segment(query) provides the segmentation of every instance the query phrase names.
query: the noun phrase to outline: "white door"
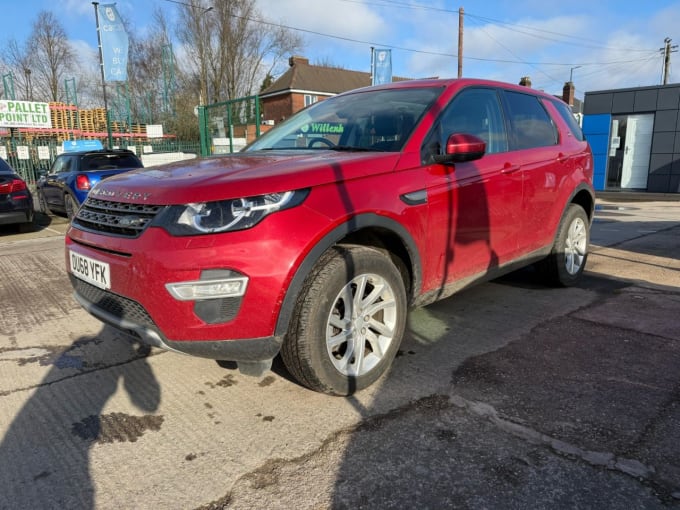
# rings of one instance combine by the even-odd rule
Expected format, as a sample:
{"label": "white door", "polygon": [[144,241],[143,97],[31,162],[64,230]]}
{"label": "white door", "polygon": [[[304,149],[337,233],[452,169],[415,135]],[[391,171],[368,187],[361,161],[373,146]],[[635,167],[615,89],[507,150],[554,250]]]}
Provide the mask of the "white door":
{"label": "white door", "polygon": [[628,116],[622,169],[621,188],[640,189],[646,189],[649,169],[650,155],[651,150],[654,118],[654,114],[646,114],[642,115],[632,115]]}

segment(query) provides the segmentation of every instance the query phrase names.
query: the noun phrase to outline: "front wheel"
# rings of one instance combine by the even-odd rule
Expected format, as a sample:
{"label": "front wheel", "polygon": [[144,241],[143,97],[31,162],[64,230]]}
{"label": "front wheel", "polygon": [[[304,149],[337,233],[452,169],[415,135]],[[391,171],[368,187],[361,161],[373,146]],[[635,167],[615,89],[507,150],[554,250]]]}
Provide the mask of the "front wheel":
{"label": "front wheel", "polygon": [[370,385],[389,369],[399,347],[405,327],[407,311],[407,301],[404,283],[400,272],[388,255],[374,248],[359,246],[339,246],[331,249],[317,264],[308,277],[302,290],[281,353],[286,367],[300,383],[314,390],[335,395],[349,395]]}
{"label": "front wheel", "polygon": [[76,201],[71,195],[67,193],[64,197],[64,207],[68,220],[71,221],[74,217],[78,211],[78,207]]}
{"label": "front wheel", "polygon": [[560,223],[554,245],[550,255],[538,263],[538,268],[547,283],[564,286],[572,286],[578,281],[585,268],[589,245],[589,220],[583,208],[575,204],[570,204]]}
{"label": "front wheel", "polygon": [[46,215],[52,214],[48,207],[46,199],[42,191],[38,190],[37,194],[38,204],[38,211],[42,213]]}

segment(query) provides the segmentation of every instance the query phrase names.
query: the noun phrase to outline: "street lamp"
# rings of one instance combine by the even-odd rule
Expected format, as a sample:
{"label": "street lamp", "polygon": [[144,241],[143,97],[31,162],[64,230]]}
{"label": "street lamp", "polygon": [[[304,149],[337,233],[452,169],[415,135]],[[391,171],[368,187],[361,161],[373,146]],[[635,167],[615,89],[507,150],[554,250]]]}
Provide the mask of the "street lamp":
{"label": "street lamp", "polygon": [[582,67],[582,66],[578,65],[580,66],[575,66],[570,68],[570,77],[569,82],[573,82],[573,70]]}

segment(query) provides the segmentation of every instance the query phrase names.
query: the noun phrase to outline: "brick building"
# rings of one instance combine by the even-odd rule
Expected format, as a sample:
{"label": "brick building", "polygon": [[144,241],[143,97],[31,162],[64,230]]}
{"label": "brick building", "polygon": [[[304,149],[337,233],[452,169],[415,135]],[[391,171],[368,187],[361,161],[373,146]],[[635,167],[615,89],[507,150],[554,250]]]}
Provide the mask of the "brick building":
{"label": "brick building", "polygon": [[300,56],[292,56],[289,60],[290,67],[286,72],[259,95],[262,104],[264,120],[278,122],[309,105],[340,93],[354,89],[371,85],[371,78],[370,73],[331,67],[311,65],[308,59]]}

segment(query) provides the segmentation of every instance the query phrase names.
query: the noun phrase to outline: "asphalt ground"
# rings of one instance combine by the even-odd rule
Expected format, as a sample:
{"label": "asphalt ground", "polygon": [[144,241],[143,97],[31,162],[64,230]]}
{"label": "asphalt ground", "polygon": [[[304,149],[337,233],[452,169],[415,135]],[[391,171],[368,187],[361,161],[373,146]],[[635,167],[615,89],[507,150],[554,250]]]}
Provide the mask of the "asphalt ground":
{"label": "asphalt ground", "polygon": [[592,248],[584,281],[572,289],[546,288],[529,268],[410,313],[408,332],[390,375],[373,387],[345,400],[312,393],[294,383],[279,362],[263,379],[250,378],[210,361],[142,348],[83,313],[72,299],[63,267],[62,217],[43,218],[44,228],[27,235],[0,228],[0,442],[0,508],[614,508],[680,508],[680,202],[599,201],[592,234]]}

